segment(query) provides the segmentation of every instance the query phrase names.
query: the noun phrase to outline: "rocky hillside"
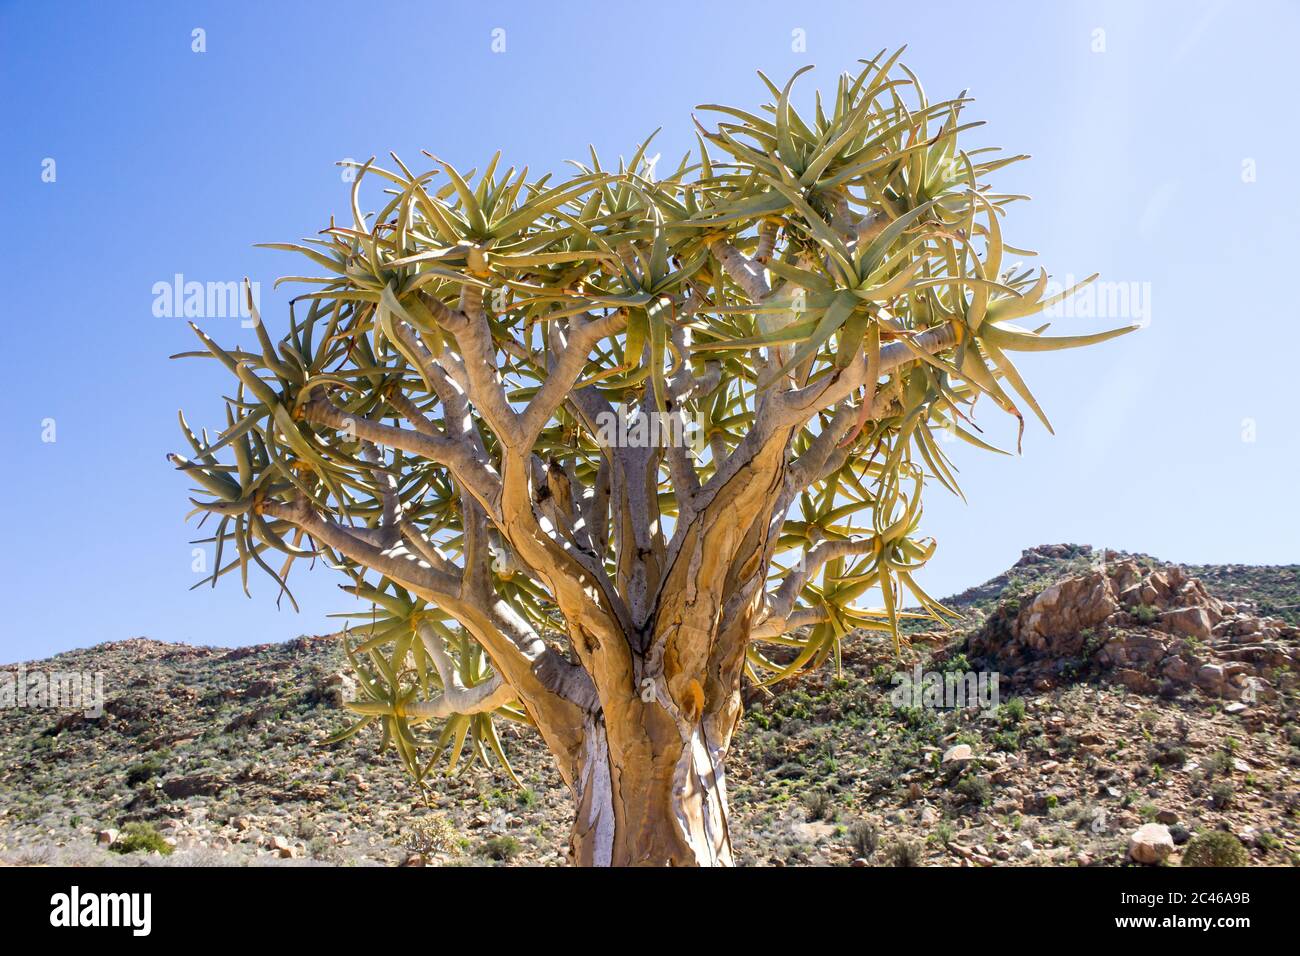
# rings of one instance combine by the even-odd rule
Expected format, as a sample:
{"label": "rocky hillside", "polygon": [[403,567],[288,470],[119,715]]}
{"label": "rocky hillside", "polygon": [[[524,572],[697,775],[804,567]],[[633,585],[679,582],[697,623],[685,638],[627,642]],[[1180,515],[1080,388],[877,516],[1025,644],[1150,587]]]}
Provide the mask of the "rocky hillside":
{"label": "rocky hillside", "polygon": [[[947,601],[964,616],[953,632],[915,631],[901,662],[888,642],[863,633],[845,645],[842,676],[828,671],[796,681],[772,697],[755,692],[728,771],[738,860],[749,865],[1114,865],[1223,857],[1262,866],[1300,863],[1300,708],[1296,702],[1300,568],[1180,567],[1145,557],[1054,544],[1029,550],[1006,574]],[[349,721],[340,704],[352,692],[336,640],[317,637],[232,650],[185,646],[140,638],[63,654],[28,669],[103,672],[107,703],[103,717],[34,708],[0,710],[0,861],[87,864],[562,864],[570,802],[538,741],[513,724],[501,730],[522,787],[478,766],[417,792],[391,753],[379,756],[377,734],[328,748],[316,745]],[[998,706],[946,707],[941,690],[978,671],[998,674]],[[916,668],[929,675],[912,698],[900,700],[895,675]]]}

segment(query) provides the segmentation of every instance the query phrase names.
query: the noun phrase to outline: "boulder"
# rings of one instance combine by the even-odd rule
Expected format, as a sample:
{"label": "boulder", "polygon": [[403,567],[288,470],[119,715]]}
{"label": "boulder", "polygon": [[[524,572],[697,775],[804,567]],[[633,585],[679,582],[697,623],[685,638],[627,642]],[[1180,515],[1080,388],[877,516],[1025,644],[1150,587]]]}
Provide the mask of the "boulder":
{"label": "boulder", "polygon": [[208,773],[201,773],[187,776],[171,778],[162,782],[162,789],[167,796],[176,800],[198,795],[216,795],[225,787],[224,779],[216,774]]}
{"label": "boulder", "polygon": [[1031,647],[1045,648],[1054,637],[1053,645],[1063,638],[1076,636],[1083,630],[1100,624],[1119,608],[1108,575],[1100,570],[1083,576],[1062,581],[1044,590],[1021,613],[1016,626],[1017,637]]}
{"label": "boulder", "polygon": [[1223,666],[1216,664],[1208,663],[1201,666],[1196,675],[1196,682],[1198,686],[1214,693],[1222,693],[1226,677]]}
{"label": "boulder", "polygon": [[1168,826],[1158,823],[1148,823],[1137,829],[1130,838],[1128,854],[1136,862],[1146,864],[1156,864],[1165,860],[1174,850],[1174,842]]}
{"label": "boulder", "polygon": [[1165,611],[1160,616],[1161,623],[1175,632],[1200,640],[1208,640],[1212,635],[1212,623],[1209,613],[1205,607],[1197,606],[1188,606]]}

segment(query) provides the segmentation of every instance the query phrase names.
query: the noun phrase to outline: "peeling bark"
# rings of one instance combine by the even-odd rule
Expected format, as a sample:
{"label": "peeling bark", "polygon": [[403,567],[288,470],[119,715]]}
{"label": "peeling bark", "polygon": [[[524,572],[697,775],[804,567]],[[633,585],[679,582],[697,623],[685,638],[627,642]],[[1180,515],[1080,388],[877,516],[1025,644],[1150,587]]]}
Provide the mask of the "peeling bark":
{"label": "peeling bark", "polygon": [[728,825],[728,807],[721,753],[708,745],[702,726],[696,725],[688,740],[663,749],[645,727],[627,726],[609,732],[602,717],[595,717],[585,728],[581,766],[574,788],[576,815],[570,839],[570,862],[583,866],[731,866],[733,861]]}

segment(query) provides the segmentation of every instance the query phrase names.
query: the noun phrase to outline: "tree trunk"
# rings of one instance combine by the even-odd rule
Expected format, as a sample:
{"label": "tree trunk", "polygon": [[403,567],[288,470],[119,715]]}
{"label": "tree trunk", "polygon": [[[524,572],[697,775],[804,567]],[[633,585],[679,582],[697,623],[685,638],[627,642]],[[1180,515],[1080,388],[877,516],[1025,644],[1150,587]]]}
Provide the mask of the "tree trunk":
{"label": "tree trunk", "polygon": [[659,706],[653,703],[633,710],[641,719],[626,720],[621,727],[607,728],[604,716],[593,717],[585,729],[584,748],[574,786],[576,813],[570,841],[570,862],[582,866],[731,866],[733,862],[728,826],[728,809],[721,752],[706,745],[704,730],[698,724],[686,743],[664,737],[665,724],[678,737],[671,721],[654,721],[653,712]]}

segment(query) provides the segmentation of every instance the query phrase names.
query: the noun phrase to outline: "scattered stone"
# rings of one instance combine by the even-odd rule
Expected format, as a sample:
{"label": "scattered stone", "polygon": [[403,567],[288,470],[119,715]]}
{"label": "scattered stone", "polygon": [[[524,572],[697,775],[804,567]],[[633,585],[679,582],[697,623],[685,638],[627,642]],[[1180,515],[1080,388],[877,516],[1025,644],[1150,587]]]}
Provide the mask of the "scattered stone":
{"label": "scattered stone", "polygon": [[1167,826],[1157,823],[1148,823],[1139,828],[1130,838],[1128,854],[1136,863],[1155,864],[1164,861],[1174,849],[1174,842]]}
{"label": "scattered stone", "polygon": [[973,752],[971,746],[967,744],[957,744],[948,749],[943,755],[942,760],[942,764],[947,765],[957,764],[958,765],[965,764],[973,759]]}

